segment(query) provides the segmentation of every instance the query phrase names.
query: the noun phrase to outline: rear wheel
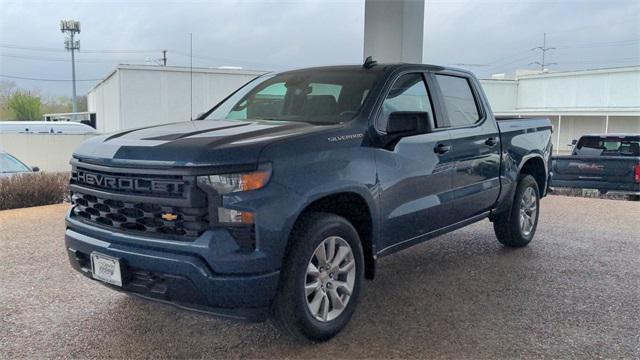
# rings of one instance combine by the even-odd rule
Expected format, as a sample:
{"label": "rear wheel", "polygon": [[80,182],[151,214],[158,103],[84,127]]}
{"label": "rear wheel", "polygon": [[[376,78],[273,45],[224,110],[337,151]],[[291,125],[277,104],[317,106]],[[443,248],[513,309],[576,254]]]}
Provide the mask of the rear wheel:
{"label": "rear wheel", "polygon": [[534,178],[530,175],[526,175],[521,177],[518,183],[513,203],[509,210],[497,215],[493,220],[494,230],[498,239],[503,245],[511,247],[524,247],[531,241],[536,231],[539,213],[539,190],[538,185]]}
{"label": "rear wheel", "polygon": [[274,317],[278,326],[296,338],[323,341],[335,336],[348,322],[353,314],[358,300],[364,272],[364,263],[362,247],[357,232],[346,219],[332,214],[312,213],[301,219],[290,239],[292,245],[288,252],[282,271],[280,288],[274,305]]}

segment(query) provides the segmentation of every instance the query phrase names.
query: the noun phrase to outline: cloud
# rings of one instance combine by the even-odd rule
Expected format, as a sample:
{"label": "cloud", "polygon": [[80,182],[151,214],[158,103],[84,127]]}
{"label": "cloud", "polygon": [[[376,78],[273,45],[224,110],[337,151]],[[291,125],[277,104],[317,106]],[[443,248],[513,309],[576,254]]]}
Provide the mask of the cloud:
{"label": "cloud", "polygon": [[[0,0],[0,43],[26,46],[52,48],[61,51],[32,51],[0,47],[0,53],[28,57],[42,57],[64,61],[45,61],[12,57],[0,57],[0,74],[37,78],[70,79],[69,55],[62,50],[64,37],[58,30],[59,19],[75,19],[83,22],[80,37],[82,49],[78,56],[77,75],[79,79],[103,78],[119,63],[143,63],[160,58],[162,49],[168,49],[169,65],[189,65],[189,33],[193,33],[194,65],[210,67],[232,65],[255,69],[275,70],[324,64],[359,63],[362,57],[364,22],[364,0],[340,1],[322,0],[292,1],[18,1]],[[476,64],[469,68],[482,75],[525,67],[529,62],[538,60],[536,53],[528,50],[541,44],[543,32],[548,32],[549,45],[559,49],[550,53],[550,61],[559,62],[558,69],[636,64],[640,55],[640,3],[633,1],[427,1],[425,50],[427,62],[439,64]],[[71,85],[64,82],[16,81],[20,87],[39,87],[47,94],[69,94]],[[145,53],[91,53],[91,50],[153,50]],[[81,82],[78,92],[82,94],[92,86],[93,82]]]}

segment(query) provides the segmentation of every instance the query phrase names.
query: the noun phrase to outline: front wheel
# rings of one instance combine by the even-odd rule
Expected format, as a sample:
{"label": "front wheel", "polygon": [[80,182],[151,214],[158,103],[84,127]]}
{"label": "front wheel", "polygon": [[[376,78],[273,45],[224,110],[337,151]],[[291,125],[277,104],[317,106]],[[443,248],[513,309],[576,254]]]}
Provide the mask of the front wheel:
{"label": "front wheel", "polygon": [[510,210],[506,211],[496,216],[493,221],[494,231],[500,243],[506,246],[513,247],[524,247],[533,239],[537,226],[539,214],[539,190],[538,185],[534,178],[528,175],[521,177],[517,185],[515,196]]}
{"label": "front wheel", "polygon": [[362,246],[357,232],[346,219],[332,214],[320,213],[312,213],[303,216],[290,238],[291,244],[282,269],[281,282],[274,306],[274,317],[278,326],[296,338],[323,341],[335,336],[349,321],[355,310],[363,280],[364,262]]}

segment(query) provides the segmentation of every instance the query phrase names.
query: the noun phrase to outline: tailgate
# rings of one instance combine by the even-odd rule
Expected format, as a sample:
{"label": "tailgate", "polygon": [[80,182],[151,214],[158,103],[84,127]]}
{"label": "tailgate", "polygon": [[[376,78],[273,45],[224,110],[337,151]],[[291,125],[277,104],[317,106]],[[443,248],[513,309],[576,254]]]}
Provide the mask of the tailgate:
{"label": "tailgate", "polygon": [[617,183],[617,186],[606,186],[603,188],[617,188],[622,184],[626,184],[630,185],[635,184],[635,167],[640,161],[637,157],[617,157],[595,156],[556,156],[552,158],[552,187],[554,181],[582,181],[594,184],[603,183],[603,186],[608,183],[612,185]]}

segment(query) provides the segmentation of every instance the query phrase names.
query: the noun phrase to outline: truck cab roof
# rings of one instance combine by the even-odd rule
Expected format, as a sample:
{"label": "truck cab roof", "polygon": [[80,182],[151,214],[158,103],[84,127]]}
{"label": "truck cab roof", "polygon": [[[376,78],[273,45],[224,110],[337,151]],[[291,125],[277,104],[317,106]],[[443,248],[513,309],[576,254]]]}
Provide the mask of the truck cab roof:
{"label": "truck cab roof", "polygon": [[443,71],[447,70],[472,74],[468,71],[463,69],[427,64],[405,63],[383,63],[379,64],[375,64],[369,68],[364,68],[363,65],[338,65],[315,67],[291,70],[282,72],[283,73],[289,73],[313,70],[321,71],[336,70],[357,70],[372,71],[389,72],[394,70],[413,69],[421,69],[425,71]]}

